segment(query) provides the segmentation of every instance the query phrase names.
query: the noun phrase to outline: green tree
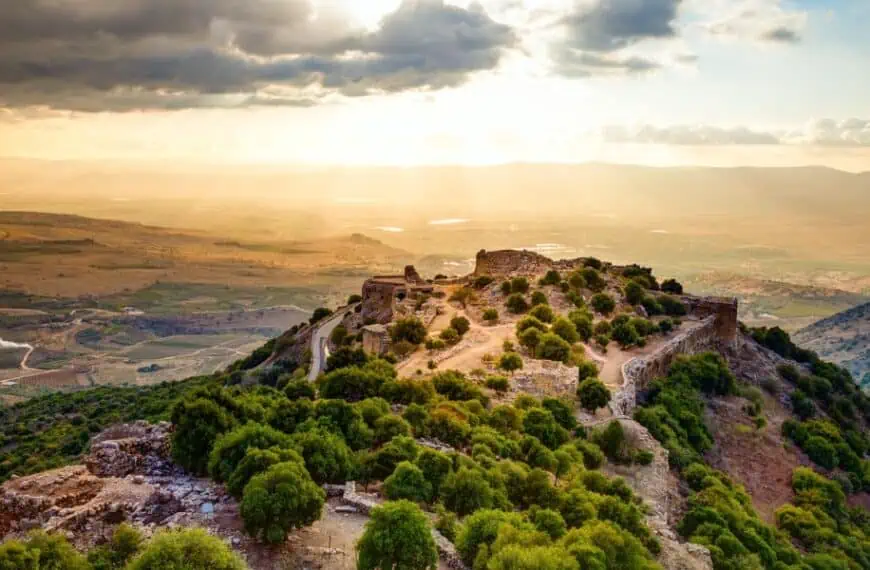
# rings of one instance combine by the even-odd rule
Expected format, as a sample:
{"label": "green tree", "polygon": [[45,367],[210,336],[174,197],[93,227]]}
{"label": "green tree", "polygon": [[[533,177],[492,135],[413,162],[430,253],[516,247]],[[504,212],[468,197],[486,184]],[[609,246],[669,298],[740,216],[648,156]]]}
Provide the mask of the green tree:
{"label": "green tree", "polygon": [[508,525],[521,530],[534,530],[533,526],[519,513],[496,510],[480,509],[469,516],[463,522],[455,543],[458,552],[467,565],[472,565],[483,549],[487,549],[494,544],[503,526]]}
{"label": "green tree", "polygon": [[624,289],[624,294],[627,302],[633,305],[639,304],[643,299],[646,294],[646,290],[642,284],[632,280],[627,283]]}
{"label": "green tree", "polygon": [[538,359],[556,361],[566,363],[571,359],[571,345],[561,337],[553,333],[548,333],[541,336],[539,341],[535,350],[535,354]]}
{"label": "green tree", "polygon": [[573,271],[569,276],[567,280],[571,288],[577,290],[586,288],[587,284],[585,279],[580,271]]}
{"label": "green tree", "polygon": [[387,414],[377,419],[374,426],[375,432],[375,443],[382,444],[387,442],[398,436],[407,436],[411,435],[411,425],[401,417],[394,414]]}
{"label": "green tree", "polygon": [[544,277],[540,281],[541,286],[549,286],[558,285],[562,279],[560,273],[557,271],[552,269],[548,270]]}
{"label": "green tree", "polygon": [[561,317],[556,319],[552,326],[551,331],[552,332],[560,337],[570,344],[574,344],[580,340],[580,336],[577,331],[576,326],[572,322],[567,319]]}
{"label": "green tree", "polygon": [[673,279],[667,279],[663,281],[661,286],[661,290],[666,293],[678,295],[683,295],[683,286],[677,280]]}
{"label": "green tree", "polygon": [[536,328],[529,328],[518,335],[519,344],[522,346],[528,348],[533,355],[540,342],[543,333]]}
{"label": "green tree", "polygon": [[399,500],[404,499],[415,502],[421,502],[428,501],[432,495],[432,486],[426,479],[422,470],[416,465],[407,461],[398,464],[395,470],[384,482],[384,491],[387,498],[391,500]]}
{"label": "green tree", "polygon": [[612,313],[616,306],[615,300],[609,295],[605,293],[598,293],[591,298],[590,305],[599,313],[606,316]]}
{"label": "green tree", "polygon": [[253,477],[244,490],[240,511],[246,532],[269,543],[276,544],[284,541],[289,531],[310,525],[320,518],[325,500],[325,491],[313,481],[303,466],[296,462],[286,462],[272,466],[264,473]]}
{"label": "green tree", "polygon": [[637,345],[640,342],[641,338],[634,326],[630,323],[620,323],[614,327],[611,334],[611,338],[625,348]]}
{"label": "green tree", "polygon": [[531,296],[531,302],[532,306],[546,305],[550,304],[547,297],[546,294],[541,291],[535,291]]}
{"label": "green tree", "polygon": [[450,322],[450,327],[454,329],[460,336],[464,336],[468,332],[470,328],[470,321],[466,317],[460,316],[454,316]]}
{"label": "green tree", "polygon": [[500,369],[510,373],[523,368],[523,361],[521,356],[515,352],[506,352],[500,357],[498,365]]}
{"label": "green tree", "polygon": [[524,294],[528,292],[530,286],[528,280],[524,277],[516,277],[510,280],[511,285],[511,289],[512,293]]}
{"label": "green tree", "polygon": [[316,393],[314,388],[309,381],[303,379],[290,382],[284,387],[284,392],[288,399],[295,400],[305,398],[313,401],[316,397]]}
{"label": "green tree", "polygon": [[415,463],[421,470],[425,479],[431,487],[431,495],[430,499],[436,499],[440,494],[440,487],[445,477],[449,474],[452,469],[452,463],[450,459],[446,454],[432,449],[424,448],[416,458]]}
{"label": "green tree", "polygon": [[216,482],[227,482],[250,448],[268,449],[274,447],[279,448],[293,448],[292,437],[267,426],[251,422],[221,436],[215,444],[209,457],[209,473]]}
{"label": "green tree", "polygon": [[313,325],[314,324],[328,317],[332,314],[332,311],[327,308],[321,307],[316,309],[313,313],[311,318],[309,319],[309,323]]}
{"label": "green tree", "polygon": [[598,271],[590,267],[588,267],[581,270],[581,275],[585,281],[588,288],[594,292],[601,292],[606,286],[606,282],[598,272]]}
{"label": "green tree", "polygon": [[555,316],[553,309],[549,305],[543,304],[538,304],[533,306],[529,314],[532,317],[543,323],[548,323],[552,322]]}
{"label": "green tree", "polygon": [[299,432],[292,436],[292,446],[298,450],[304,459],[305,466],[313,480],[319,484],[328,483],[344,483],[353,472],[354,467],[352,453],[342,437],[322,429],[314,429],[309,431]]}
{"label": "green tree", "polygon": [[[327,372],[349,367],[362,367],[368,362],[369,358],[368,354],[361,348],[353,348],[349,346],[342,346],[339,344],[337,349],[329,354],[327,359],[326,368]],[[334,330],[339,331],[342,327],[339,327]]]}
{"label": "green tree", "polygon": [[183,400],[174,407],[171,416],[174,427],[171,441],[172,457],[177,464],[197,475],[203,475],[207,472],[209,455],[215,442],[220,435],[230,430],[235,424],[235,420],[228,412],[213,401],[203,398],[192,400]]}
{"label": "green tree", "polygon": [[600,408],[607,406],[610,401],[612,396],[610,392],[603,383],[596,378],[587,378],[579,384],[577,393],[582,407],[591,413],[595,413]]}
{"label": "green tree", "polygon": [[229,494],[239,500],[242,498],[244,489],[251,478],[267,471],[270,467],[279,463],[294,462],[304,465],[304,460],[295,450],[278,448],[264,449],[249,447],[245,455],[227,481],[227,490]]}
{"label": "green tree", "polygon": [[508,297],[505,303],[506,307],[514,314],[522,314],[529,310],[529,306],[523,295],[515,292]]}
{"label": "green tree", "polygon": [[461,336],[453,327],[449,327],[442,330],[439,334],[439,339],[448,345],[454,345],[460,341]]}
{"label": "green tree", "polygon": [[[122,570],[132,558],[141,551],[144,543],[144,537],[140,531],[126,523],[122,523],[115,530],[110,541],[106,544],[92,549],[88,554],[88,561],[94,570]],[[0,568],[4,567],[0,562]]]}
{"label": "green tree", "polygon": [[[90,563],[68,542],[64,536],[38,530],[31,533],[28,537],[26,547],[31,553],[35,553],[38,562],[33,568],[40,570],[90,570]],[[27,564],[32,563],[32,557],[24,556],[18,559],[25,563],[23,569],[28,569]],[[3,559],[2,551],[0,551],[0,569],[8,562]],[[14,570],[20,569],[13,566]]]}
{"label": "green tree", "polygon": [[526,434],[536,437],[542,443],[550,449],[555,449],[567,441],[571,437],[566,429],[558,424],[552,412],[543,408],[534,408],[527,411],[523,419],[523,428]]}
{"label": "green tree", "polygon": [[494,507],[494,492],[482,471],[463,467],[457,471],[449,473],[442,483],[440,491],[442,500],[447,508],[462,517],[481,509]]}
{"label": "green tree", "polygon": [[589,378],[594,378],[598,376],[598,367],[593,361],[589,360],[584,360],[578,364],[578,381],[581,382]]}
{"label": "green tree", "polygon": [[223,540],[200,529],[186,529],[182,530],[164,530],[155,535],[139,555],[127,566],[126,570],[247,570],[247,565]]}
{"label": "green tree", "polygon": [[532,519],[534,524],[537,529],[546,534],[553,540],[557,540],[563,536],[567,530],[565,521],[561,515],[556,511],[548,509],[541,509],[534,512]]}
{"label": "green tree", "polygon": [[39,570],[39,552],[31,550],[22,542],[15,540],[8,540],[0,545],[0,570]]}
{"label": "green tree", "polygon": [[422,344],[425,340],[427,332],[424,324],[417,318],[412,316],[397,320],[391,328],[391,337],[393,342],[396,343],[404,341],[416,346]]}
{"label": "green tree", "polygon": [[372,510],[370,520],[366,525],[364,533],[357,545],[358,561],[357,570],[428,570],[437,568],[438,555],[427,517],[414,502],[398,501],[387,503]]}
{"label": "green tree", "polygon": [[499,314],[497,309],[491,307],[484,309],[482,316],[484,320],[488,323],[492,324],[496,323],[499,319]]}

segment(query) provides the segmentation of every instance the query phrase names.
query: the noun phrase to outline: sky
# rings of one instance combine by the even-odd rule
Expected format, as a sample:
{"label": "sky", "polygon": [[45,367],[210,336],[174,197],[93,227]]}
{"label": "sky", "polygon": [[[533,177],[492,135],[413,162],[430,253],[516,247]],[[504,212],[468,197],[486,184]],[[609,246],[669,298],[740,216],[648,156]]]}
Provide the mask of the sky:
{"label": "sky", "polygon": [[863,0],[171,0],[15,0],[0,19],[0,156],[53,159],[181,161],[337,165],[487,164],[513,162],[620,162],[655,165],[826,165],[852,171],[870,171],[870,2]]}

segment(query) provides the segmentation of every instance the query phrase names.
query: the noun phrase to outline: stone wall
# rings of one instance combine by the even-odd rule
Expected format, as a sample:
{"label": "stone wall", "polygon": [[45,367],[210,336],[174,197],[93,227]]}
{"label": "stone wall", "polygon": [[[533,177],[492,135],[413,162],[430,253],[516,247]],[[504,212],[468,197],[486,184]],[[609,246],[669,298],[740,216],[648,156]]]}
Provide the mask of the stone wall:
{"label": "stone wall", "polygon": [[684,354],[693,354],[715,348],[722,342],[719,333],[719,323],[716,316],[712,315],[705,318],[700,326],[679,334],[652,354],[632,359],[625,363],[622,369],[623,385],[613,396],[610,407],[615,416],[631,416],[636,406],[637,392],[644,389],[653,379],[666,375],[671,364],[677,356]]}
{"label": "stone wall", "polygon": [[362,332],[362,344],[363,348],[366,352],[377,356],[381,356],[389,352],[391,343],[389,331],[386,326],[378,324],[379,325],[371,325],[363,327]]}
{"label": "stone wall", "polygon": [[735,298],[681,296],[681,300],[686,306],[690,314],[701,317],[715,317],[715,333],[723,344],[730,345],[736,341],[738,329],[738,302]]}
{"label": "stone wall", "polygon": [[534,275],[545,272],[553,267],[554,262],[548,258],[534,252],[525,250],[504,250],[489,252],[482,250],[477,255],[474,276],[488,275],[495,277],[504,277],[516,275]]}

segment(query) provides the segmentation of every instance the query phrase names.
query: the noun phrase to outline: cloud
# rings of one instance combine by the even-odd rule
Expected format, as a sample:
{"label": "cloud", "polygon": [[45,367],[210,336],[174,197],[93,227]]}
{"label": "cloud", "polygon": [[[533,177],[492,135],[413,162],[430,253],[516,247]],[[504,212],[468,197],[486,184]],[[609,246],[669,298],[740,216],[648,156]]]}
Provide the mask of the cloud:
{"label": "cloud", "polygon": [[[726,7],[715,11],[715,16],[703,26],[713,36],[770,43],[792,44],[800,41],[807,22],[807,12],[789,9],[783,6],[782,0],[729,0]],[[709,12],[708,0],[695,0],[700,12]]]}
{"label": "cloud", "polygon": [[445,4],[444,0],[406,0],[373,31],[355,29],[325,2],[315,12],[308,0],[121,0],[110,2],[99,0],[17,0],[0,21],[0,107],[38,106],[81,111],[115,111],[268,105],[313,105],[335,94],[354,96],[419,89],[439,89],[461,85],[475,72],[496,68],[506,50],[517,44],[514,30],[495,21],[476,3],[467,9]]}
{"label": "cloud", "polygon": [[775,134],[751,130],[745,127],[729,128],[702,125],[692,126],[678,125],[666,127],[658,127],[650,125],[643,125],[633,129],[616,126],[605,127],[602,133],[605,142],[680,145],[762,145],[779,144],[780,140]]}
{"label": "cloud", "polygon": [[682,0],[598,0],[592,4],[584,3],[575,4],[573,10],[558,21],[557,26],[564,35],[551,46],[551,54],[557,73],[573,77],[607,74],[630,74],[654,70],[662,67],[662,63],[635,48],[644,43],[655,40],[671,40],[677,38],[679,31],[676,24]]}
{"label": "cloud", "polygon": [[642,125],[630,128],[616,125],[604,127],[601,132],[602,139],[610,143],[656,144],[682,146],[772,145],[796,145],[826,147],[870,147],[870,120],[852,118],[839,121],[824,119],[809,123],[804,127],[788,131],[771,131],[755,130],[745,127],[726,128],[708,125],[675,125],[663,127],[648,125]]}

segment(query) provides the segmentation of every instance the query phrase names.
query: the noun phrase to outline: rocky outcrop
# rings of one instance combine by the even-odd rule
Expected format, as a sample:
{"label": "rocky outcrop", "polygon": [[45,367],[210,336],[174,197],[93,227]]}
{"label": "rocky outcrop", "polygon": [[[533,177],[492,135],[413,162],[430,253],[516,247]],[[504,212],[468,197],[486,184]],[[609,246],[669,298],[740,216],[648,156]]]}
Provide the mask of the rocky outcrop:
{"label": "rocky outcrop", "polygon": [[155,425],[144,422],[137,422],[133,424],[125,424],[111,427],[94,437],[91,443],[91,452],[83,461],[91,473],[99,477],[124,477],[131,474],[142,474],[150,469],[157,462],[167,462],[169,458],[171,424],[165,422]]}

